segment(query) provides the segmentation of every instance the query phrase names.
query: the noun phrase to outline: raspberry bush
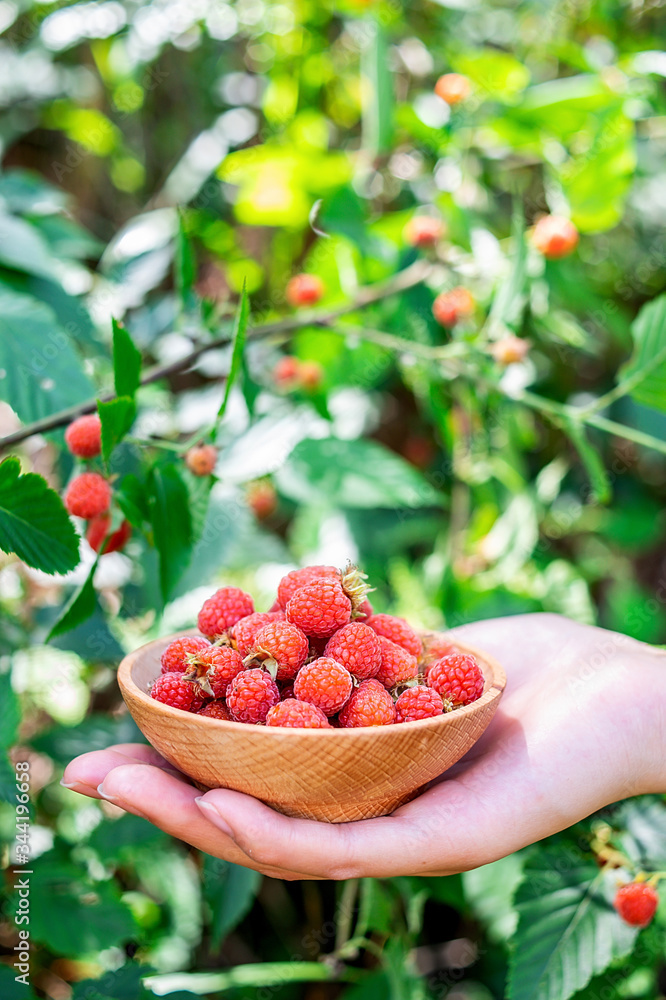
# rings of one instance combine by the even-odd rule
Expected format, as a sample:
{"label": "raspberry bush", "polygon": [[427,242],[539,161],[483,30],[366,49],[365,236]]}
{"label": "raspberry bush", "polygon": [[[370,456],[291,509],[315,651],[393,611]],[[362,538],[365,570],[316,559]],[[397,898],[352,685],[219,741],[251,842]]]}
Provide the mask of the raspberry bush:
{"label": "raspberry bush", "polygon": [[[535,611],[556,612],[655,644],[666,643],[663,576],[666,490],[666,267],[663,250],[663,29],[655,4],[465,4],[364,0],[311,4],[253,2],[41,3],[0,3],[0,822],[11,849],[3,854],[0,996],[73,1000],[195,995],[205,971],[210,996],[337,998],[507,997],[511,1000],[648,1000],[666,994],[663,945],[666,824],[662,797],[631,799],[487,868],[444,877],[281,885],[187,847],[136,817],[58,786],[63,767],[76,753],[140,739],[121,705],[114,674],[121,656],[143,641],[185,631],[214,592],[203,621],[206,640],[170,652],[158,691],[211,726],[229,722],[226,698],[211,696],[257,670],[236,710],[267,726],[391,725],[457,706],[476,690],[474,677],[444,661],[459,654],[447,630],[470,620]],[[336,718],[294,693],[302,649],[274,644],[285,624],[308,633],[308,660],[333,659],[352,677],[352,692]],[[32,865],[29,986],[15,982],[12,963],[21,939],[13,867],[28,831],[16,826],[16,764],[29,765]],[[441,631],[420,653],[400,626],[373,630],[370,616]],[[375,590],[365,598],[340,571],[348,558],[364,567]],[[269,628],[270,648],[254,650],[262,628]]]}

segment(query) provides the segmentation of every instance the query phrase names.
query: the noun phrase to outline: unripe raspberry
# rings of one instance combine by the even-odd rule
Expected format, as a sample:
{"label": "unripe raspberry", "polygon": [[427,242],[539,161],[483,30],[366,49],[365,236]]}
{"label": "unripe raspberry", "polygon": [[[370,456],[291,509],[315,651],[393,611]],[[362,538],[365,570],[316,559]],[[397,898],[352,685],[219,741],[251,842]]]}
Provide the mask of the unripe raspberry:
{"label": "unripe raspberry", "polygon": [[191,664],[188,657],[202,652],[211,646],[206,638],[194,636],[183,636],[174,640],[166,647],[161,656],[161,673],[178,672],[183,673],[189,669]]}
{"label": "unripe raspberry", "polygon": [[379,636],[381,651],[381,665],[376,677],[388,690],[416,677],[418,672],[417,658],[406,650],[383,636]]}
{"label": "unripe raspberry", "polygon": [[243,662],[238,652],[229,646],[209,645],[205,649],[198,651],[190,656],[190,663],[189,672],[194,682],[205,694],[217,699],[224,698],[227,694],[230,683],[243,669]]}
{"label": "unripe raspberry", "polygon": [[300,668],[294,682],[294,693],[296,698],[316,705],[327,716],[335,715],[344,705],[353,691],[353,683],[349,670],[330,657],[321,657]]}
{"label": "unripe raspberry", "polygon": [[659,895],[654,887],[644,882],[633,882],[621,887],[616,893],[613,905],[623,920],[629,925],[639,927],[645,927],[652,921],[659,903]]}
{"label": "unripe raspberry", "polygon": [[455,705],[463,705],[471,703],[480,698],[483,692],[484,684],[484,678],[476,660],[473,656],[466,654],[453,654],[444,657],[434,663],[428,671],[426,679],[427,685],[437,691],[443,699],[450,701]]}
{"label": "unripe raspberry", "polygon": [[393,701],[389,693],[378,680],[373,678],[363,681],[353,692],[347,703],[338,716],[341,727],[346,728],[353,728],[393,724],[395,720],[395,709]]}
{"label": "unripe raspberry", "polygon": [[535,247],[548,259],[559,259],[569,255],[575,250],[579,240],[579,234],[575,225],[567,218],[555,215],[547,215],[541,217],[537,222],[532,232],[532,241]]}
{"label": "unripe raspberry", "polygon": [[300,629],[286,621],[276,621],[265,625],[256,634],[254,644],[254,656],[263,661],[263,665],[277,680],[286,681],[294,678],[307,659],[309,651],[308,639]]}
{"label": "unripe raspberry", "polygon": [[439,694],[434,690],[422,685],[418,685],[407,689],[400,694],[395,703],[396,723],[415,721],[441,715],[444,710],[443,700]]}
{"label": "unripe raspberry", "polygon": [[317,389],[321,384],[323,377],[323,370],[321,365],[315,360],[304,360],[299,363],[298,380],[303,389],[311,391]]}
{"label": "unripe raspberry", "polygon": [[421,248],[432,247],[436,245],[444,234],[445,228],[441,220],[432,217],[423,215],[416,215],[409,220],[404,230],[404,237],[406,242],[413,247]]}
{"label": "unripe raspberry", "polygon": [[172,707],[178,708],[184,711],[191,711],[201,706],[201,701],[198,697],[194,685],[184,679],[182,673],[169,672],[160,675],[152,686],[150,694],[152,698]]}
{"label": "unripe raspberry", "polygon": [[298,382],[300,367],[299,359],[289,355],[285,355],[278,361],[273,370],[273,379],[278,388],[287,389],[294,388]]}
{"label": "unripe raspberry", "polygon": [[271,482],[267,480],[259,480],[248,485],[246,494],[248,505],[258,520],[264,520],[270,517],[275,511],[277,507],[277,494],[275,488]]}
{"label": "unripe raspberry", "polygon": [[331,728],[326,715],[314,705],[307,702],[289,698],[282,701],[269,710],[266,719],[266,726],[292,728]]}
{"label": "unripe raspberry", "polygon": [[324,651],[324,655],[338,661],[355,677],[360,680],[376,676],[380,668],[381,660],[381,649],[377,633],[364,621],[359,620],[351,623],[341,628],[329,639]]}
{"label": "unripe raspberry", "polygon": [[232,681],[227,692],[227,705],[235,721],[251,724],[256,724],[265,722],[269,709],[278,703],[281,698],[276,684],[267,672],[258,668],[241,671]]}
{"label": "unripe raspberry", "polygon": [[99,552],[103,549],[106,554],[122,549],[131,536],[132,530],[128,521],[124,520],[115,532],[108,534],[112,519],[109,514],[102,514],[90,520],[86,533],[88,543],[94,551]]}
{"label": "unripe raspberry", "polygon": [[108,511],[111,501],[111,488],[107,480],[97,473],[82,473],[73,479],[68,486],[64,496],[64,504],[69,513],[84,519],[89,520]]}
{"label": "unripe raspberry", "polygon": [[281,609],[274,612],[254,613],[242,618],[233,626],[232,635],[239,653],[244,658],[252,651],[256,634],[263,626],[275,621],[284,620],[284,613]]}
{"label": "unripe raspberry", "polygon": [[238,621],[254,612],[254,606],[252,597],[240,589],[233,587],[226,587],[218,590],[215,594],[205,601],[198,615],[198,626],[202,634],[210,638],[216,638],[223,635],[229,627],[235,625]]}
{"label": "unripe raspberry", "polygon": [[231,715],[223,698],[212,699],[205,703],[202,707],[198,709],[197,714],[216,719],[226,721],[232,721]]}
{"label": "unripe raspberry", "polygon": [[301,629],[306,635],[321,638],[330,636],[341,627],[350,622],[352,613],[352,604],[339,583],[331,579],[322,578],[296,591],[287,604],[285,613],[287,620]]}
{"label": "unripe raspberry", "polygon": [[188,468],[195,476],[202,477],[208,476],[213,473],[217,459],[217,450],[213,445],[207,444],[200,444],[188,450],[185,456],[185,462]]}
{"label": "unripe raspberry", "polygon": [[530,349],[530,343],[526,340],[512,335],[501,338],[491,346],[490,351],[495,360],[499,365],[506,366],[523,361]]}
{"label": "unripe raspberry", "polygon": [[449,328],[453,327],[462,319],[468,318],[473,315],[476,303],[474,298],[468,289],[460,286],[437,296],[433,304],[433,315],[437,322],[444,327]]}
{"label": "unripe raspberry", "polygon": [[464,75],[457,73],[448,73],[440,77],[437,81],[434,89],[436,94],[450,106],[454,106],[466,99],[471,94],[471,85],[469,79]]}
{"label": "unripe raspberry", "polygon": [[324,285],[320,278],[315,275],[306,273],[302,273],[291,278],[287,285],[285,294],[288,302],[292,307],[307,306],[311,306],[317,303],[322,297],[324,293]]}
{"label": "unripe raspberry", "polygon": [[340,580],[341,575],[337,567],[323,565],[305,567],[291,571],[282,578],[278,586],[277,597],[280,606],[285,609],[289,600],[300,588],[321,578],[328,578]]}
{"label": "unripe raspberry", "polygon": [[70,452],[77,457],[86,458],[93,458],[101,453],[101,422],[98,414],[91,414],[82,416],[74,420],[68,427],[65,433],[65,442]]}
{"label": "unripe raspberry", "polygon": [[365,620],[366,624],[376,632],[378,636],[383,636],[406,650],[418,659],[422,653],[422,644],[418,635],[405,619],[386,614],[375,614]]}

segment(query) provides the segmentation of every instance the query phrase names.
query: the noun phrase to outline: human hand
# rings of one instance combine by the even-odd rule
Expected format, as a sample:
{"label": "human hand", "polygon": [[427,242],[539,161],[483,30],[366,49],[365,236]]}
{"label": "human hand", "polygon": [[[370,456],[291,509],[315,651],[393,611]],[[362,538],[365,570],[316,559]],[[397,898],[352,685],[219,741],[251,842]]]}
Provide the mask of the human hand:
{"label": "human hand", "polygon": [[343,824],[329,824],[285,817],[254,798],[232,790],[214,789],[203,795],[148,746],[127,744],[78,756],[66,769],[64,781],[77,792],[107,799],[210,854],[282,879],[325,879],[412,874],[445,875],[484,865],[571,825],[609,803],[637,794],[666,791],[666,654],[624,636],[548,614],[534,614],[477,622],[452,633],[495,656],[506,669],[508,681],[504,697],[487,731],[462,760],[420,796],[386,817]]}

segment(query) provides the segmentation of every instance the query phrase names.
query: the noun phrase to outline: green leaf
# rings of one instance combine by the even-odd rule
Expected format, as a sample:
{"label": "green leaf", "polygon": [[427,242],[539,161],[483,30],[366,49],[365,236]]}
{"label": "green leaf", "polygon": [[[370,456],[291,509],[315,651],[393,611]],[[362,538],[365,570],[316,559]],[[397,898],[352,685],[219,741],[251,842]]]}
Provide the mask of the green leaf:
{"label": "green leaf", "polygon": [[134,421],[136,414],[136,405],[134,399],[127,396],[121,396],[113,400],[106,402],[98,401],[97,407],[101,423],[102,454],[104,461],[108,462],[113,451],[129,431]]}
{"label": "green leaf", "polygon": [[98,980],[86,979],[73,984],[71,1000],[148,1000],[152,995],[143,988],[141,980],[148,974],[153,971],[150,967],[137,964],[128,964],[114,970],[107,970]]}
{"label": "green leaf", "polygon": [[441,504],[442,498],[425,477],[404,460],[381,445],[367,440],[344,440],[329,438],[321,440],[307,439],[296,446],[287,462],[277,474],[278,487],[283,494],[299,502],[318,503],[353,508],[416,508]]}
{"label": "green leaf", "polygon": [[136,931],[136,926],[127,907],[120,900],[118,891],[112,881],[94,883],[86,876],[86,871],[62,857],[58,850],[54,849],[34,861],[34,875],[31,880],[31,933],[35,940],[47,945],[54,953],[74,956],[120,945],[132,938]]}
{"label": "green leaf", "polygon": [[489,320],[517,331],[521,325],[526,301],[527,257],[527,246],[525,238],[525,224],[522,208],[517,206],[513,213],[512,233],[513,256],[511,270],[507,278],[499,287],[493,301]]}
{"label": "green leaf", "polygon": [[185,306],[193,288],[195,277],[195,261],[191,243],[185,231],[183,217],[180,213],[178,231],[177,229],[174,263],[174,271],[175,283],[181,303]]}
{"label": "green leaf", "polygon": [[472,908],[474,914],[484,925],[489,938],[494,942],[506,942],[516,930],[517,914],[513,904],[513,896],[523,874],[523,854],[513,854],[495,862],[463,873],[462,878],[465,896]]}
{"label": "green leaf", "polygon": [[261,875],[256,871],[204,855],[203,884],[204,896],[211,909],[211,924],[210,929],[212,950],[217,951],[224,940],[248,913],[251,908],[261,883]]}
{"label": "green leaf", "polygon": [[60,326],[53,311],[45,305],[30,296],[18,293],[4,286],[0,287],[0,398],[8,402],[22,421],[28,423],[50,415],[91,397],[94,391],[93,384],[83,372],[81,361],[75,349],[73,336]]}
{"label": "green leaf", "polygon": [[96,593],[93,584],[94,575],[97,569],[98,561],[96,559],[87,577],[83,584],[78,588],[74,592],[51,628],[46,642],[73,629],[92,616],[97,606]]}
{"label": "green leaf", "polygon": [[489,48],[484,50],[472,51],[454,56],[452,60],[453,68],[471,79],[477,89],[497,100],[511,104],[515,103],[529,83],[530,71],[513,56],[508,53]]}
{"label": "green leaf", "polygon": [[378,23],[367,21],[366,26],[371,35],[363,51],[362,69],[367,85],[367,94],[363,112],[363,146],[372,158],[390,150],[393,130],[393,106],[394,102],[393,79],[386,35]]}
{"label": "green leaf", "polygon": [[599,454],[589,441],[585,431],[579,422],[573,418],[564,420],[566,430],[574,445],[584,465],[590,481],[592,496],[595,501],[602,504],[607,504],[612,496],[609,477],[608,473]]}
{"label": "green leaf", "polygon": [[58,725],[33,737],[30,742],[37,752],[45,754],[63,766],[70,762],[73,758],[85,752],[105,749],[117,743],[146,743],[145,739],[129,714],[115,718],[98,713],[90,716],[76,726]]}
{"label": "green leaf", "polygon": [[661,295],[642,308],[632,326],[634,350],[630,360],[620,370],[621,386],[626,386],[629,393],[637,402],[666,413],[666,295]]}
{"label": "green leaf", "polygon": [[232,388],[238,376],[241,372],[243,356],[249,318],[249,302],[244,281],[234,320],[232,335],[232,355],[230,369],[227,379],[224,397],[218,413],[218,420],[224,416]]}
{"label": "green leaf", "polygon": [[26,986],[23,982],[17,982],[15,976],[19,974],[18,970],[3,964],[0,967],[0,996],[5,1000],[35,1000],[36,996],[30,986]]}
{"label": "green leaf", "polygon": [[133,854],[149,845],[152,846],[159,842],[167,843],[167,835],[143,818],[130,814],[125,814],[118,819],[112,820],[105,820],[94,829],[88,841],[88,846],[94,850],[104,862],[114,861],[128,854]]}
{"label": "green leaf", "polygon": [[10,672],[0,674],[0,704],[2,708],[0,715],[0,749],[5,750],[12,746],[16,740],[18,728],[21,716],[19,702],[16,694],[12,687]]}
{"label": "green leaf", "polygon": [[192,522],[189,504],[189,493],[176,465],[165,465],[154,469],[151,476],[152,493],[149,504],[154,536],[154,543],[159,555],[160,577],[160,588],[164,602],[170,596],[190,560],[193,540]]}
{"label": "green leaf", "polygon": [[114,319],[112,323],[113,331],[113,349],[114,383],[116,393],[118,397],[126,396],[133,399],[140,384],[141,354],[123,325]]}
{"label": "green leaf", "polygon": [[47,244],[39,232],[25,220],[0,213],[0,264],[12,269],[47,278],[56,278],[59,263],[51,253]]}
{"label": "green leaf", "polygon": [[666,804],[662,798],[650,796],[641,796],[624,802],[617,813],[612,816],[612,825],[622,831],[619,841],[622,851],[635,863],[636,867],[647,871],[662,870],[666,869]]}
{"label": "green leaf", "polygon": [[27,565],[49,574],[67,573],[79,564],[79,538],[60,498],[48,485],[42,477],[34,473],[21,474],[21,466],[18,458],[11,456],[0,463],[0,550],[9,553],[15,553]]}
{"label": "green leaf", "polygon": [[600,870],[594,861],[585,857],[572,846],[563,843],[558,846],[539,848],[526,863],[524,879],[516,894],[515,903],[519,913],[518,927],[512,942],[513,947],[507,1000],[565,1000],[588,983],[593,976],[602,972],[615,960],[627,955],[633,947],[637,931],[620,920],[612,905],[619,870]]}

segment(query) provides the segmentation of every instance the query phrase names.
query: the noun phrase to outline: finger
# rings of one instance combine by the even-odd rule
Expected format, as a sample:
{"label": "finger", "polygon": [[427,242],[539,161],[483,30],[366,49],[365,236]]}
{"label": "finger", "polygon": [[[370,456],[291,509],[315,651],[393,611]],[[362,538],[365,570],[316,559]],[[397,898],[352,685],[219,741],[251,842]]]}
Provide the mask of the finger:
{"label": "finger", "polygon": [[233,863],[256,869],[272,877],[283,878],[302,878],[302,873],[293,871],[287,864],[282,868],[257,864],[249,857],[218,827],[212,824],[197,806],[195,801],[202,793],[193,786],[158,767],[125,762],[116,764],[101,777],[98,795],[120,807],[151,822],[167,833],[207,853]]}
{"label": "finger", "polygon": [[147,764],[160,768],[176,776],[180,776],[186,780],[177,769],[173,768],[153,747],[146,744],[119,744],[100,751],[92,751],[79,756],[67,765],[61,783],[66,787],[92,797],[100,798],[97,788],[111,769],[129,762]]}

